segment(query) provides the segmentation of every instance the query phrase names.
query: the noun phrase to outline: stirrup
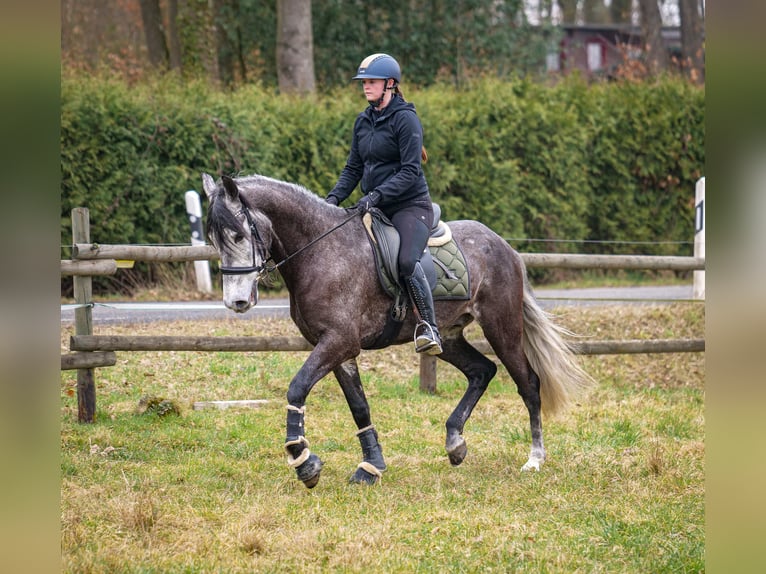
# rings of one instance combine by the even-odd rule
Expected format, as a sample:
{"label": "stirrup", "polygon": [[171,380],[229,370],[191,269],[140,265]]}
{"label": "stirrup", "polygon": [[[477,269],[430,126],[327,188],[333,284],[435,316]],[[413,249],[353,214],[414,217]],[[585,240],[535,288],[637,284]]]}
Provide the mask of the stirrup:
{"label": "stirrup", "polygon": [[[423,353],[429,355],[437,355],[442,353],[443,351],[439,334],[434,327],[425,321],[420,321],[416,326],[414,340],[416,353]],[[421,326],[425,326],[425,328],[418,336],[418,332]]]}

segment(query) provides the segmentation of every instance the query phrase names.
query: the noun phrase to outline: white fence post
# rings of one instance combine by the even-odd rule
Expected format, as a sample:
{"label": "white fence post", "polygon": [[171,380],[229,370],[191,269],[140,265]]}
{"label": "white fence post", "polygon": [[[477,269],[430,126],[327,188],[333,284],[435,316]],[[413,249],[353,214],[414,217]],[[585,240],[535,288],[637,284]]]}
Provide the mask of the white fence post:
{"label": "white fence post", "polygon": [[[705,202],[705,177],[701,177],[696,183],[695,198],[695,227],[694,250],[694,257],[705,258],[705,213],[706,209]],[[705,300],[705,270],[695,270],[693,273],[693,298]]]}
{"label": "white fence post", "polygon": [[[205,245],[204,235],[202,228],[202,215],[200,197],[196,191],[190,190],[185,193],[186,210],[191,226],[191,245]],[[198,290],[207,293],[213,293],[209,266],[209,262],[205,260],[196,260],[194,264],[197,286]]]}

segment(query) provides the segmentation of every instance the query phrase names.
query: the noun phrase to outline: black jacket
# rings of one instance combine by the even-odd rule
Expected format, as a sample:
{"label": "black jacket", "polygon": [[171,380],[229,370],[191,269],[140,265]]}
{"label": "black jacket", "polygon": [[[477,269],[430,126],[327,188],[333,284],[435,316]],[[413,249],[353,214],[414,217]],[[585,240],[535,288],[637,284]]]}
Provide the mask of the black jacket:
{"label": "black jacket", "polygon": [[351,150],[346,164],[335,186],[328,196],[334,196],[339,203],[346,199],[360,181],[362,192],[370,195],[377,206],[387,212],[395,211],[408,204],[420,202],[430,202],[429,190],[421,167],[422,127],[413,104],[404,101],[401,96],[396,95],[381,112],[377,112],[369,105],[357,118],[354,126]]}

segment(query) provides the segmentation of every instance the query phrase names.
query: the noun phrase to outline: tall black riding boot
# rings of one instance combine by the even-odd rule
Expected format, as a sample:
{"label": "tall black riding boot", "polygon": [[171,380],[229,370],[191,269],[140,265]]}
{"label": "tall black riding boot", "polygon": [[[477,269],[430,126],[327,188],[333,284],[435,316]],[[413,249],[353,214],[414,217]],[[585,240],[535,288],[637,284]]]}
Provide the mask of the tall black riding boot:
{"label": "tall black riding boot", "polygon": [[434,307],[431,289],[425,274],[419,262],[415,266],[415,272],[404,280],[412,303],[416,308],[420,318],[415,330],[415,352],[431,355],[439,355],[442,351],[441,338],[436,325]]}

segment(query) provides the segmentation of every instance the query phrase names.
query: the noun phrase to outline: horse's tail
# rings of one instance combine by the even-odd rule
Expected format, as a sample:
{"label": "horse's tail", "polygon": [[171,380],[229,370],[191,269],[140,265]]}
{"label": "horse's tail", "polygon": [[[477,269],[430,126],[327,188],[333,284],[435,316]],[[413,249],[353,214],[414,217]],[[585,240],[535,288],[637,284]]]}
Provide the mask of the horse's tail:
{"label": "horse's tail", "polygon": [[532,368],[537,374],[540,380],[541,407],[545,415],[552,415],[566,408],[576,396],[594,381],[577,362],[573,348],[564,338],[575,336],[572,332],[553,322],[551,315],[542,309],[537,302],[524,270],[523,311],[524,324],[523,349]]}

